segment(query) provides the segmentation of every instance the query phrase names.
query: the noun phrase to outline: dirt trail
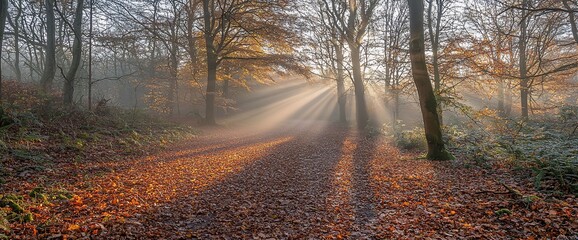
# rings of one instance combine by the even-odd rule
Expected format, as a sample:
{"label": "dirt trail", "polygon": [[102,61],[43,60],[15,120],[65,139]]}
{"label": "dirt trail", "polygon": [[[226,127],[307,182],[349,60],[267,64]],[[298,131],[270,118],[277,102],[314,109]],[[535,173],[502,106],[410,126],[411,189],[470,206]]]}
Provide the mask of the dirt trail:
{"label": "dirt trail", "polygon": [[[510,195],[489,193],[484,191],[505,192],[494,179],[504,180],[528,194],[536,194],[521,186],[516,186],[509,176],[490,174],[476,168],[465,168],[454,162],[441,163],[418,160],[416,154],[403,154],[382,139],[375,137],[366,137],[340,127],[315,125],[309,127],[293,128],[266,134],[231,134],[224,131],[216,131],[152,156],[108,165],[109,171],[72,186],[77,197],[66,204],[38,210],[37,215],[49,215],[61,222],[46,229],[38,236],[48,237],[63,233],[71,236],[118,239],[337,239],[430,238],[514,238],[578,236],[578,209],[575,198],[541,201],[530,204],[521,203]],[[496,214],[501,209],[508,209],[510,214]],[[20,234],[29,234],[24,227]]]}

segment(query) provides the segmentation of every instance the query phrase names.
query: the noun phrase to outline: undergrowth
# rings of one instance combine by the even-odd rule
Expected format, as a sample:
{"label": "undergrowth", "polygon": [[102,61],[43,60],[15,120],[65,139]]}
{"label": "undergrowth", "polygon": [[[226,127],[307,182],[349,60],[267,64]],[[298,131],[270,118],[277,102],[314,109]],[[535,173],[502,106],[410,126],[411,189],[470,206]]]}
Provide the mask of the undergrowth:
{"label": "undergrowth", "polygon": [[[561,195],[567,193],[578,195],[578,107],[572,106],[560,107],[558,114],[547,117],[533,116],[532,121],[523,121],[498,117],[495,112],[484,110],[471,114],[468,121],[444,127],[444,139],[449,150],[461,160],[467,166],[476,166],[488,169],[497,168],[511,169],[528,178],[536,189],[556,195]],[[400,149],[411,151],[427,151],[427,146],[423,128],[419,127],[410,128],[399,120],[396,124],[384,125],[380,131],[388,137]]]}
{"label": "undergrowth", "polygon": [[63,105],[56,96],[42,94],[35,86],[8,82],[3,103],[0,109],[0,153],[3,157],[0,162],[5,166],[0,176],[5,175],[6,166],[11,169],[21,163],[32,164],[32,168],[43,168],[44,163],[59,161],[82,160],[95,151],[106,149],[120,150],[120,154],[133,154],[145,151],[148,147],[161,146],[179,139],[196,134],[194,129],[168,122],[140,111],[127,110],[101,105],[91,111]]}
{"label": "undergrowth", "polygon": [[578,120],[578,107],[561,108],[559,115],[540,118],[536,117],[530,121],[509,120],[493,116],[480,117],[478,122],[469,125],[455,126],[449,126],[445,128],[446,141],[451,151],[459,155],[461,160],[473,164],[486,168],[503,167],[515,170],[523,176],[529,176],[536,189],[554,194],[570,193],[578,195],[578,135],[574,130]]}
{"label": "undergrowth", "polygon": [[404,150],[413,151],[427,151],[427,143],[424,130],[422,127],[407,128],[407,126],[400,119],[394,124],[386,124],[382,127],[380,131],[384,134],[399,148]]}
{"label": "undergrowth", "polygon": [[66,189],[59,189],[49,186],[36,188],[26,193],[9,191],[1,186],[37,179],[43,183],[44,175],[54,171],[58,164],[80,164],[92,161],[118,161],[122,156],[141,155],[162,147],[172,142],[193,136],[198,133],[192,128],[171,123],[139,111],[126,110],[102,105],[91,111],[63,105],[58,97],[41,93],[35,86],[11,82],[6,82],[0,109],[0,233],[7,231],[8,222],[32,222],[33,217],[27,209],[31,206],[72,198]]}

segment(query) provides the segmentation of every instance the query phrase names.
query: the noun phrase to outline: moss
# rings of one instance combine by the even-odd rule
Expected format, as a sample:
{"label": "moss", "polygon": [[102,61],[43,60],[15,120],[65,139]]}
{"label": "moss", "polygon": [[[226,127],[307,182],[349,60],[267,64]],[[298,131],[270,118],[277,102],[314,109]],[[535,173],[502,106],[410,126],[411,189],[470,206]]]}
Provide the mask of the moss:
{"label": "moss", "polygon": [[495,210],[495,214],[499,216],[506,215],[510,215],[512,213],[511,210],[505,208],[501,208],[503,209],[500,209],[496,211]]}
{"label": "moss", "polygon": [[55,198],[59,200],[67,200],[72,199],[73,195],[74,194],[68,193],[61,193],[55,196]]}
{"label": "moss", "polygon": [[9,200],[5,199],[0,202],[0,206],[7,206],[11,208],[13,212],[18,213],[23,213],[24,211],[24,209],[17,203],[13,200]]}
{"label": "moss", "polygon": [[31,214],[33,213],[28,212],[22,216],[22,221],[26,223],[28,222],[32,222],[34,219],[33,215]]}
{"label": "moss", "polygon": [[427,159],[432,160],[438,161],[455,160],[455,158],[451,153],[444,149],[440,150],[429,151],[427,155]]}
{"label": "moss", "polygon": [[45,202],[49,199],[47,197],[44,193],[45,189],[41,187],[37,187],[33,189],[29,194],[30,197],[41,200]]}
{"label": "moss", "polygon": [[529,205],[535,202],[540,200],[541,198],[537,196],[533,195],[527,195],[529,196],[524,196],[524,198],[522,200],[523,203],[527,205]]}

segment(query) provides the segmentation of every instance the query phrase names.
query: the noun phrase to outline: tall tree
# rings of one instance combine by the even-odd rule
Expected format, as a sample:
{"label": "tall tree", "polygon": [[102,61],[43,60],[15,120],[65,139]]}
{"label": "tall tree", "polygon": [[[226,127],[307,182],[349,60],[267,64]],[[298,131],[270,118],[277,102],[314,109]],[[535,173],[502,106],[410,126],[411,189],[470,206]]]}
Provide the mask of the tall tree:
{"label": "tall tree", "polygon": [[[203,8],[204,30],[206,56],[207,72],[207,82],[205,100],[205,123],[211,125],[215,125],[216,123],[214,109],[215,111],[216,79],[217,69],[218,65],[217,50],[214,45],[216,34],[214,31],[216,23],[215,12],[215,1],[211,0],[203,0]],[[226,25],[231,24],[230,19],[223,17],[226,22],[222,22],[222,28],[227,29]]]}
{"label": "tall tree", "polygon": [[[528,119],[529,115],[528,103],[529,87],[529,81],[527,75],[527,59],[526,52],[527,48],[528,22],[528,17],[525,9],[522,9],[521,14],[522,18],[520,22],[520,33],[518,46],[519,48],[518,55],[519,53],[519,63],[520,85],[520,92],[521,110],[522,118]],[[527,8],[528,6],[528,0],[523,0],[523,8]]]}
{"label": "tall tree", "polygon": [[391,108],[393,128],[397,128],[397,120],[399,120],[400,106],[400,95],[404,87],[410,84],[403,84],[402,79],[410,72],[409,59],[409,55],[407,48],[409,37],[408,7],[406,1],[390,0],[386,0],[384,4],[384,16],[381,20],[383,27],[383,35],[384,39],[383,48],[383,59],[384,79],[386,102],[392,101]]}
{"label": "tall tree", "polygon": [[77,3],[74,22],[73,23],[73,30],[74,40],[72,52],[73,57],[70,68],[65,76],[64,91],[63,97],[65,104],[72,105],[73,103],[74,90],[75,80],[76,74],[78,70],[80,64],[82,51],[82,23],[84,4],[84,0],[78,0]]}
{"label": "tall tree", "polygon": [[10,17],[8,17],[8,21],[13,30],[14,34],[14,60],[13,67],[17,82],[18,81],[22,81],[22,75],[20,67],[20,57],[21,53],[20,48],[20,21],[22,17],[22,0],[18,0],[17,2],[11,2],[16,9],[16,13],[13,19]]}
{"label": "tall tree", "polygon": [[366,102],[365,91],[365,83],[362,71],[361,58],[361,48],[364,43],[364,39],[376,8],[380,0],[358,0],[342,1],[344,0],[335,1],[323,0],[327,11],[331,13],[332,21],[340,34],[344,38],[348,45],[350,50],[350,56],[352,67],[353,84],[355,89],[356,113],[357,127],[362,130],[367,126],[369,118]]}
{"label": "tall tree", "polygon": [[424,24],[424,5],[423,0],[408,0],[409,7],[410,27],[410,57],[411,61],[413,78],[418,92],[428,148],[427,158],[431,160],[449,160],[454,158],[446,149],[442,137],[441,127],[437,110],[437,104],[436,99],[427,70],[425,53]]}
{"label": "tall tree", "polygon": [[[444,16],[444,12],[447,4],[445,0],[428,0],[427,21],[428,30],[431,45],[432,57],[432,62],[434,86],[434,92],[437,97],[437,103],[438,113],[440,120],[440,124],[443,124],[443,114],[441,98],[441,79],[439,65],[439,57],[440,39],[442,20]],[[435,8],[433,7],[435,4]]]}
{"label": "tall tree", "polygon": [[344,54],[343,49],[344,45],[341,37],[334,34],[332,34],[332,43],[335,50],[335,60],[336,76],[337,92],[339,112],[339,122],[343,124],[347,124],[346,109],[346,99],[345,82],[344,65],[343,67],[344,61]]}
{"label": "tall tree", "polygon": [[[292,1],[270,1],[242,0],[203,0],[203,14],[204,26],[203,31],[205,43],[207,71],[207,82],[205,96],[205,123],[212,125],[216,124],[215,117],[215,102],[217,94],[217,72],[221,63],[225,61],[235,61],[239,66],[242,62],[256,64],[262,66],[278,66],[285,69],[296,71],[298,67],[290,53],[293,51],[292,42],[297,40],[294,36],[294,32],[288,29],[289,24],[293,18],[288,10]],[[254,72],[258,75],[264,73]]]}
{"label": "tall tree", "polygon": [[[337,28],[330,13],[322,2],[317,0],[312,2],[311,8],[316,10],[315,16],[306,15],[303,17],[308,19],[312,34],[310,39],[313,53],[313,60],[321,70],[323,77],[335,80],[337,92],[337,105],[339,112],[339,121],[342,125],[347,123],[346,107],[347,101],[345,86],[345,81],[346,77],[345,72],[345,41],[342,35]],[[310,11],[305,14],[310,14]]]}
{"label": "tall tree", "polygon": [[93,57],[93,26],[94,4],[94,0],[90,0],[89,17],[88,49],[88,85],[88,94],[87,99],[88,109],[91,110],[92,108],[92,96],[93,74],[93,67],[92,63]]}
{"label": "tall tree", "polygon": [[[2,52],[3,42],[7,16],[8,16],[8,1],[6,0],[0,0],[0,58],[1,60]],[[2,96],[2,77],[3,79],[1,64],[0,67],[0,102],[1,104]]]}
{"label": "tall tree", "polygon": [[56,69],[56,26],[54,4],[55,4],[54,0],[45,0],[46,22],[46,47],[45,54],[44,67],[40,82],[41,82],[42,88],[44,92],[48,92],[52,87],[55,75]]}

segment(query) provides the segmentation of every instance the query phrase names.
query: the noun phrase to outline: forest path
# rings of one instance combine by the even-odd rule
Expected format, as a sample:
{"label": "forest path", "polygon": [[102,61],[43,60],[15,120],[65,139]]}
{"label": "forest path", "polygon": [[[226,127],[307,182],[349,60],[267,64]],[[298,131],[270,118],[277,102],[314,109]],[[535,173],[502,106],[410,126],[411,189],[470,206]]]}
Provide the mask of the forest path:
{"label": "forest path", "polygon": [[[60,226],[64,233],[80,237],[96,234],[96,238],[123,239],[362,239],[405,238],[515,237],[572,235],[576,233],[577,226],[575,201],[565,205],[543,202],[534,205],[538,210],[519,204],[509,195],[487,193],[482,191],[505,192],[493,179],[511,179],[506,176],[497,176],[476,168],[465,168],[454,162],[434,162],[418,159],[416,154],[403,153],[379,137],[368,137],[341,127],[315,124],[266,133],[248,132],[235,134],[223,130],[215,131],[170,148],[158,154],[118,163],[105,173],[97,175],[77,185],[74,192],[77,196],[66,205],[48,210],[50,216],[66,221]],[[511,215],[496,215],[499,209],[510,209]],[[62,230],[52,229],[53,233]]]}

